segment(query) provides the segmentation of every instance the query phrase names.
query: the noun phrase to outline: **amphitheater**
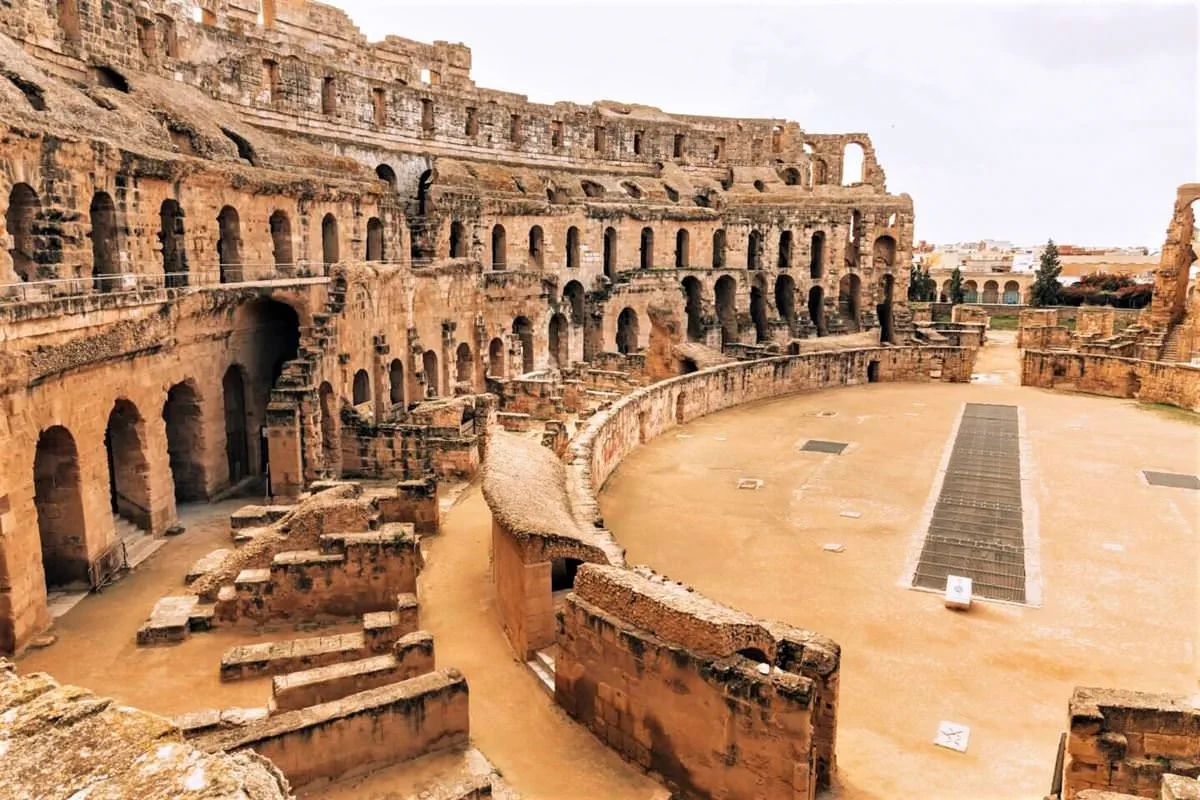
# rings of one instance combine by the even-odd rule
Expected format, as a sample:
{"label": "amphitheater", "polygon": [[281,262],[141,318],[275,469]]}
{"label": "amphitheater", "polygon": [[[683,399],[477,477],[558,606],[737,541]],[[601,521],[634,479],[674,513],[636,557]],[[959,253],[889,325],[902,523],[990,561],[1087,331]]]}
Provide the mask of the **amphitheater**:
{"label": "amphitheater", "polygon": [[0,798],[723,798],[1200,798],[1200,426],[1200,301],[1191,272],[1200,184],[1181,185],[1171,210],[1152,303],[1146,310],[1022,308],[1017,332],[989,330],[987,306],[957,305],[948,323],[907,298],[914,223],[912,198],[892,193],[867,133],[811,133],[794,121],[686,116],[622,102],[532,104],[522,95],[475,86],[466,45],[365,38],[341,10],[314,2],[13,1],[0,10],[0,194],[5,216],[0,276]]}

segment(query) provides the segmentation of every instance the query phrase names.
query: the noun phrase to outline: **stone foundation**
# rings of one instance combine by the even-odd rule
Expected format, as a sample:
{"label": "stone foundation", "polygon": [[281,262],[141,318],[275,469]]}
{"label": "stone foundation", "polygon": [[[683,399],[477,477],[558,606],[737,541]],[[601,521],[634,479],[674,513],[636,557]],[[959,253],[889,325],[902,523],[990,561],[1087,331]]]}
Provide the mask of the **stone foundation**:
{"label": "stone foundation", "polygon": [[1112,397],[1130,398],[1149,403],[1164,403],[1200,413],[1200,366],[1069,352],[1054,352],[1027,350],[1022,355],[1021,385],[1052,389],[1065,389]]}

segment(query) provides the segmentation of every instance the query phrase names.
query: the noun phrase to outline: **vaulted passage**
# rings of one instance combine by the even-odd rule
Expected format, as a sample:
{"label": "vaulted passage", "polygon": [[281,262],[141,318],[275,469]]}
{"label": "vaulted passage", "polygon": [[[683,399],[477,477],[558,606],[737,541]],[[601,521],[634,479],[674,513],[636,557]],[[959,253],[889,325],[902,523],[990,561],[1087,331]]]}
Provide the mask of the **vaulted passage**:
{"label": "vaulted passage", "polygon": [[818,285],[812,287],[809,292],[808,301],[808,308],[810,319],[816,328],[818,337],[826,335],[826,323],[824,309],[824,292],[822,287]]}
{"label": "vaulted passage", "polygon": [[719,279],[715,286],[715,297],[717,314],[721,327],[722,345],[739,341],[738,334],[738,324],[736,306],[736,283],[731,276],[726,275]]}
{"label": "vaulted passage", "polygon": [[617,232],[613,227],[605,228],[603,244],[603,267],[605,276],[611,278],[615,275],[617,267],[616,265],[617,251]]}
{"label": "vaulted passage", "polygon": [[838,313],[847,326],[848,330],[857,332],[860,328],[861,280],[857,274],[847,274],[839,281],[838,308]]}
{"label": "vaulted passage", "polygon": [[243,266],[241,262],[241,243],[239,214],[236,209],[230,206],[224,206],[218,216],[218,223],[219,235],[217,246],[219,266],[219,279],[221,283],[234,282],[240,282],[243,278]]}
{"label": "vaulted passage", "polygon": [[294,271],[292,248],[292,235],[290,219],[284,210],[276,210],[269,219],[269,225],[273,246],[274,261],[277,272],[283,275],[291,275]]}
{"label": "vaulted passage", "polygon": [[116,213],[112,197],[105,192],[97,192],[92,198],[89,214],[90,218],[93,262],[92,274],[95,288],[99,291],[109,292],[119,287],[117,275],[120,271]]}
{"label": "vaulted passage", "polygon": [[616,340],[617,352],[624,354],[634,353],[638,350],[639,332],[639,325],[636,312],[631,308],[625,308],[619,313]]}
{"label": "vaulted passage", "polygon": [[222,381],[226,442],[226,453],[229,483],[234,484],[250,474],[249,450],[245,388],[242,366],[234,364],[227,369]]}
{"label": "vaulted passage", "polygon": [[503,340],[498,337],[491,339],[488,350],[488,367],[487,372],[489,376],[496,377],[505,377],[505,351]]}
{"label": "vaulted passage", "polygon": [[470,347],[466,342],[461,342],[456,349],[456,382],[466,388],[468,392],[472,389],[474,383],[473,378],[473,364],[472,353]]}
{"label": "vaulted passage", "polygon": [[682,284],[686,298],[685,303],[685,312],[687,319],[687,336],[690,341],[701,341],[704,335],[703,322],[703,288],[701,283],[697,278],[689,276],[683,280]]}
{"label": "vaulted passage", "polygon": [[47,587],[51,588],[86,581],[88,577],[88,564],[77,448],[74,438],[66,428],[55,426],[42,431],[38,441],[34,464],[34,488],[43,567]]}
{"label": "vaulted passage", "polygon": [[183,287],[188,285],[187,265],[184,232],[184,215],[180,205],[176,200],[169,199],[162,202],[160,209],[160,227],[159,236],[166,287]]}
{"label": "vaulted passage", "polygon": [[755,328],[757,343],[765,343],[768,338],[767,311],[765,293],[761,286],[757,282],[751,287],[750,304],[751,318]]}
{"label": "vaulted passage", "polygon": [[427,397],[437,397],[439,394],[439,377],[438,358],[436,352],[432,350],[428,350],[423,353],[422,358],[423,372],[425,376]]}
{"label": "vaulted passage", "polygon": [[130,401],[121,399],[117,401],[110,413],[105,435],[105,443],[109,475],[110,500],[112,512],[144,529],[148,529],[151,523],[150,509],[149,467],[145,452],[144,423],[138,410]]}
{"label": "vaulted passage", "polygon": [[512,332],[519,341],[522,349],[522,371],[527,374],[535,369],[533,327],[530,321],[524,316],[515,317],[512,327]]}
{"label": "vaulted passage", "polygon": [[35,221],[40,211],[40,201],[33,189],[28,184],[20,183],[13,186],[9,195],[9,203],[6,213],[6,231],[11,239],[12,244],[10,251],[14,271],[18,280],[27,281],[36,279]]}
{"label": "vaulted passage", "polygon": [[404,402],[404,371],[403,364],[400,359],[395,359],[390,363],[389,370],[389,400],[394,405],[402,405]]}
{"label": "vaulted passage", "polygon": [[365,369],[360,369],[354,374],[352,392],[352,403],[357,406],[367,403],[371,400],[371,388],[369,375]]}
{"label": "vaulted passage", "polygon": [[552,316],[549,324],[548,337],[550,356],[556,366],[561,369],[569,365],[568,331],[569,327],[566,316],[560,313]]}
{"label": "vaulted passage", "polygon": [[192,381],[177,383],[170,390],[162,412],[166,430],[169,461],[172,474],[176,503],[206,500],[207,496],[205,472],[203,464],[204,441],[203,434],[203,417],[199,396]]}
{"label": "vaulted passage", "polygon": [[991,599],[1023,603],[1026,599],[1025,547],[1022,506],[1019,416],[1017,406],[968,403],[963,411],[951,455],[913,580],[913,586],[941,590],[945,588],[947,574],[972,578],[974,595]]}
{"label": "vaulted passage", "polygon": [[340,258],[339,225],[333,214],[326,214],[322,221],[322,247],[323,261],[326,268],[338,262]]}

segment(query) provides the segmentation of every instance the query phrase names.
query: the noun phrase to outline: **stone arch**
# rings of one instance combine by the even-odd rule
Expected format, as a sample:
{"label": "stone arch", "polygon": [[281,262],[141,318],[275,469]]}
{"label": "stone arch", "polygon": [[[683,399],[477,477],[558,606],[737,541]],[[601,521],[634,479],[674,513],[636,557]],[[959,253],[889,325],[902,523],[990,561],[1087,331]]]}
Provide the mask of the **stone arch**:
{"label": "stone arch", "polygon": [[387,183],[394,193],[397,188],[397,177],[393,168],[387,164],[379,164],[375,169],[376,174],[379,179]]}
{"label": "stone arch", "polygon": [[824,252],[825,234],[821,231],[817,231],[812,235],[810,245],[811,260],[810,261],[810,277],[814,280],[819,280],[824,277],[825,269],[825,256]]}
{"label": "stone arch", "polygon": [[492,266],[493,270],[504,270],[506,267],[507,248],[506,239],[506,232],[503,225],[497,224],[493,226],[491,238],[492,260]]}
{"label": "stone arch", "polygon": [[550,318],[548,334],[549,354],[552,361],[560,370],[569,366],[569,326],[566,316],[560,313],[556,313]]}
{"label": "stone arch", "polygon": [[789,167],[784,169],[782,174],[785,185],[796,186],[801,184],[801,179],[799,170],[794,167]]}
{"label": "stone arch", "polygon": [[759,230],[751,230],[748,236],[747,249],[747,260],[746,265],[749,270],[761,269],[761,263],[762,235]]}
{"label": "stone arch", "polygon": [[648,225],[641,230],[640,239],[640,261],[639,265],[641,269],[651,269],[654,265],[654,232]]}
{"label": "stone arch", "polygon": [[963,283],[964,303],[977,303],[979,299],[978,283],[974,280],[968,280]]}
{"label": "stone arch", "polygon": [[535,225],[530,228],[528,240],[529,260],[531,265],[539,269],[544,266],[544,256],[545,246],[543,229],[539,225]]}
{"label": "stone arch", "polygon": [[33,468],[34,486],[43,571],[47,588],[63,586],[87,580],[89,563],[78,454],[75,439],[65,427],[53,426],[42,431],[37,442]]}
{"label": "stone arch", "polygon": [[1015,305],[1020,303],[1020,286],[1018,282],[1014,280],[1009,280],[1004,285],[1003,304]]}
{"label": "stone arch", "polygon": [[371,383],[369,373],[364,369],[360,369],[354,373],[352,384],[352,405],[357,406],[371,401]]}
{"label": "stone arch", "polygon": [[189,379],[174,385],[169,389],[162,414],[165,425],[168,455],[176,503],[202,501],[208,498],[206,471],[204,465],[205,447],[203,412],[200,396],[194,380]]}
{"label": "stone arch", "polygon": [[474,383],[472,366],[473,362],[471,349],[468,343],[462,341],[456,349],[456,382],[473,388]]}
{"label": "stone arch", "polygon": [[241,254],[240,219],[237,209],[227,205],[222,208],[218,216],[218,228],[219,236],[217,245],[219,268],[219,279],[221,283],[239,282],[243,280],[243,269]]}
{"label": "stone arch", "polygon": [[810,163],[810,182],[812,186],[823,185],[827,182],[828,167],[826,163],[823,159],[815,158]]}
{"label": "stone arch", "polygon": [[882,235],[877,237],[873,245],[873,253],[872,262],[874,267],[885,270],[890,268],[894,265],[896,250],[896,242],[894,238],[889,235]]}
{"label": "stone arch", "polygon": [[782,270],[790,268],[792,262],[793,240],[793,235],[791,230],[786,230],[781,232],[779,237],[778,258],[778,268]]}
{"label": "stone arch", "polygon": [[604,275],[610,279],[614,277],[617,270],[617,247],[618,243],[617,232],[614,227],[607,227],[604,232],[603,241],[603,267]]}
{"label": "stone arch", "polygon": [[875,308],[880,327],[880,343],[892,343],[894,335],[893,306],[895,277],[889,273],[882,276],[880,286],[880,301]]}
{"label": "stone arch", "polygon": [[844,146],[842,166],[842,185],[846,186],[864,182],[865,155],[863,146],[857,142],[849,142]]}
{"label": "stone arch", "polygon": [[768,313],[765,292],[762,280],[756,279],[751,287],[750,296],[750,314],[755,330],[757,344],[767,342],[769,338],[768,319]]}
{"label": "stone arch", "polygon": [[499,337],[495,337],[490,341],[488,351],[488,375],[495,377],[505,377],[505,349],[503,340]]}
{"label": "stone arch", "polygon": [[368,219],[366,231],[366,261],[371,262],[382,262],[384,258],[384,238],[382,221],[377,217],[372,217]]}
{"label": "stone arch", "polygon": [[732,276],[724,275],[715,283],[714,292],[717,315],[721,328],[722,345],[739,342],[736,303],[736,283]]}
{"label": "stone arch", "polygon": [[275,210],[269,218],[269,226],[273,247],[273,254],[276,271],[280,274],[289,275],[294,272],[294,268],[292,248],[292,235],[290,219],[287,213],[282,210]]}
{"label": "stone arch", "polygon": [[90,231],[93,260],[92,274],[95,288],[100,291],[107,292],[119,288],[119,278],[120,268],[117,218],[115,205],[110,195],[105,191],[94,192],[89,209]]}
{"label": "stone arch", "polygon": [[712,265],[714,269],[721,269],[726,267],[726,251],[727,247],[726,232],[724,229],[717,229],[713,234],[712,248],[713,252],[712,261]]}
{"label": "stone arch", "polygon": [[999,285],[997,281],[993,280],[988,280],[984,283],[982,297],[982,302],[986,304],[995,304],[999,302]]}
{"label": "stone arch", "polygon": [[404,405],[404,373],[403,362],[399,359],[393,359],[390,363],[388,372],[389,384],[389,400],[392,405]]}
{"label": "stone arch", "polygon": [[31,186],[25,183],[17,183],[12,186],[9,195],[9,203],[6,212],[6,231],[12,242],[10,251],[14,273],[22,281],[29,281],[37,278],[35,226],[41,211],[40,199]]}
{"label": "stone arch", "polygon": [[438,360],[437,353],[432,350],[426,350],[422,356],[422,368],[425,379],[427,397],[435,397],[439,396],[439,383]]}
{"label": "stone arch", "polygon": [[184,213],[178,201],[171,199],[165,199],[160,206],[160,227],[158,235],[162,255],[165,284],[168,288],[188,286],[188,273],[185,245]]}
{"label": "stone arch", "polygon": [[323,216],[321,227],[323,264],[327,269],[340,261],[340,252],[339,229],[337,218],[332,213],[328,213]]}
{"label": "stone arch", "polygon": [[824,291],[822,286],[818,285],[814,285],[810,289],[808,297],[808,308],[810,318],[816,328],[817,336],[822,336],[826,335],[826,321],[824,309]]}
{"label": "stone arch", "polygon": [[616,346],[619,353],[624,354],[631,354],[637,352],[639,339],[639,323],[637,314],[632,308],[626,307],[619,314],[617,324]]}
{"label": "stone arch", "polygon": [[690,341],[702,341],[704,337],[703,312],[703,285],[694,275],[683,278],[682,285],[685,297],[685,312],[687,320],[687,336]]}
{"label": "stone arch", "polygon": [[569,308],[571,323],[578,325],[584,324],[585,318],[585,291],[581,281],[573,280],[568,282],[564,288],[563,297]]}
{"label": "stone arch", "polygon": [[580,233],[578,227],[572,226],[568,228],[566,236],[566,267],[569,269],[577,269],[580,265]]}
{"label": "stone arch", "polygon": [[840,317],[846,322],[849,331],[856,332],[860,330],[861,288],[861,279],[857,274],[847,273],[839,282],[838,308]]}
{"label": "stone arch", "polygon": [[533,326],[529,319],[524,316],[517,316],[512,323],[512,332],[522,346],[522,373],[528,373],[533,371],[535,362],[534,355],[534,349]]}
{"label": "stone arch", "polygon": [[451,258],[464,258],[468,256],[467,249],[466,232],[463,224],[457,220],[453,220],[450,227],[449,254]]}
{"label": "stone arch", "polygon": [[790,331],[796,319],[795,300],[795,283],[791,275],[779,275],[776,280],[774,290],[775,304],[781,318],[788,323]]}
{"label": "stone arch", "polygon": [[251,474],[249,435],[247,420],[247,405],[244,369],[240,364],[233,364],[225,372],[222,382],[225,424],[227,465],[230,485],[234,484]]}
{"label": "stone arch", "polygon": [[110,412],[106,428],[104,441],[108,466],[111,510],[116,515],[128,520],[144,530],[151,526],[149,465],[145,443],[145,426],[141,414],[131,401],[122,398],[117,400]]}
{"label": "stone arch", "polygon": [[675,258],[675,264],[676,268],[687,268],[690,264],[689,231],[684,228],[679,228],[676,235]]}

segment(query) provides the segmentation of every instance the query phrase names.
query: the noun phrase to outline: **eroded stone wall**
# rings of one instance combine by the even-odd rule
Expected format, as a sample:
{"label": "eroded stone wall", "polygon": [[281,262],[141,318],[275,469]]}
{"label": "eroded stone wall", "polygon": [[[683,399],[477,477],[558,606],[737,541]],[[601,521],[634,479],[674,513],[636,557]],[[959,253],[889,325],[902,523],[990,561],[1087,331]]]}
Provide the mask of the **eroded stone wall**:
{"label": "eroded stone wall", "polygon": [[1051,389],[1058,388],[1113,397],[1130,398],[1149,403],[1163,403],[1194,411],[1200,411],[1200,366],[1063,351],[1046,351],[1026,350],[1022,357],[1022,385]]}

